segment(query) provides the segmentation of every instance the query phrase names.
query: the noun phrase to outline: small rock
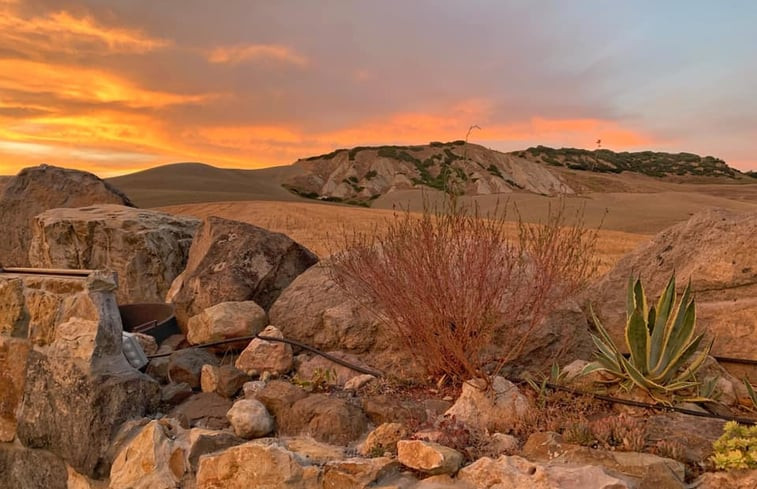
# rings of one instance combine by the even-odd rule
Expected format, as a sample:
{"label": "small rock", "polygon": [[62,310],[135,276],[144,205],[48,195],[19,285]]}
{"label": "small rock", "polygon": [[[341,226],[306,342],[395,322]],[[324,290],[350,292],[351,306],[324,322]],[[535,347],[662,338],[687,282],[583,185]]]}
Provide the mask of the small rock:
{"label": "small rock", "polygon": [[757,485],[757,470],[754,469],[750,470],[735,470],[723,472],[709,472],[702,475],[692,486],[698,489],[754,489]]}
{"label": "small rock", "polygon": [[206,364],[202,366],[201,375],[201,390],[204,392],[216,392],[218,387],[219,377],[219,367],[210,364]]}
{"label": "small rock", "polygon": [[344,384],[344,389],[347,390],[357,391],[358,390],[376,379],[376,377],[372,375],[368,374],[363,374],[352,378]]}
{"label": "small rock", "polygon": [[264,310],[254,301],[237,301],[235,302],[224,302],[205,309],[200,313],[189,318],[187,325],[188,330],[187,339],[193,345],[258,334],[267,325],[267,316]]}
{"label": "small rock", "polygon": [[376,396],[362,397],[362,408],[373,424],[378,425],[393,422],[405,423],[412,420],[421,420],[421,422],[427,421],[426,410],[419,402],[412,400],[400,400],[388,395],[381,394]]}
{"label": "small rock", "polygon": [[375,456],[382,455],[386,452],[397,453],[397,442],[408,437],[408,431],[401,423],[384,423],[371,432],[363,443],[359,450],[360,453],[365,456]]}
{"label": "small rock", "polygon": [[285,381],[276,380],[268,383],[257,393],[256,398],[265,405],[268,410],[275,418],[280,419],[292,406],[296,402],[309,396],[304,390]]}
{"label": "small rock", "polygon": [[248,399],[252,399],[257,398],[257,396],[265,387],[267,383],[260,381],[250,381],[244,383],[242,387],[244,397]]}
{"label": "small rock", "polygon": [[230,426],[229,422],[226,415],[232,405],[231,401],[214,393],[199,393],[194,395],[171,411],[169,415],[179,420],[183,428],[200,427],[211,429],[224,429]]}
{"label": "small rock", "polygon": [[171,405],[177,405],[190,397],[193,393],[192,387],[186,383],[180,383],[178,384],[172,383],[166,385],[161,388],[161,402]]}
{"label": "small rock", "polygon": [[158,349],[158,345],[154,337],[146,334],[140,333],[132,333],[133,336],[137,341],[146,355],[153,355],[157,353]]}
{"label": "small rock", "polygon": [[219,362],[217,358],[211,353],[199,348],[192,348],[177,351],[171,354],[169,358],[168,373],[170,380],[176,383],[186,382],[193,388],[200,388],[200,378],[203,365],[207,364],[217,366]]}
{"label": "small rock", "polygon": [[375,487],[382,484],[382,482],[394,476],[399,472],[400,464],[388,457],[382,457],[367,460],[356,458],[345,460],[329,462],[324,466],[323,487],[331,489],[364,489]]}
{"label": "small rock", "polygon": [[249,376],[242,372],[233,365],[222,365],[218,371],[218,379],[216,392],[223,397],[231,398],[237,394],[244,384],[250,380]]}
{"label": "small rock", "polygon": [[486,447],[488,452],[496,455],[500,455],[504,454],[509,455],[514,454],[517,450],[519,446],[519,440],[515,437],[511,435],[500,433],[495,433],[490,436]]}
{"label": "small rock", "polygon": [[[257,338],[252,340],[238,358],[234,365],[240,370],[251,375],[254,372],[270,371],[278,374],[282,374],[288,372],[293,367],[293,354],[291,346],[285,343],[268,341]],[[283,334],[275,326],[268,326],[261,333],[261,335],[277,338],[283,338]]]}
{"label": "small rock", "polygon": [[462,454],[454,449],[434,443],[418,440],[402,440],[397,443],[398,458],[399,462],[406,466],[432,475],[441,474],[450,474],[455,473],[459,469],[463,459]]}
{"label": "small rock", "polygon": [[237,436],[248,439],[259,438],[267,435],[273,431],[274,427],[274,420],[262,403],[256,400],[243,399],[235,402],[232,408],[228,411],[227,416]]}
{"label": "small rock", "polygon": [[483,380],[477,379],[463,383],[461,395],[455,403],[445,414],[449,416],[454,416],[459,421],[481,430],[496,431],[506,431],[514,426],[531,409],[528,399],[522,395],[516,386],[501,376],[493,377],[490,391],[484,390],[485,384]]}

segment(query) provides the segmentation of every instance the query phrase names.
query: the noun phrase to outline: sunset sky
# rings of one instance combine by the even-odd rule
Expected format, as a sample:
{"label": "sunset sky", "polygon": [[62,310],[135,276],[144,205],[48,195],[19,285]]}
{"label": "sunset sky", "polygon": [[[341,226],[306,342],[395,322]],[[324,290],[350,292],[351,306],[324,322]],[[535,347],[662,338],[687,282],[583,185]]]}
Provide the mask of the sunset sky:
{"label": "sunset sky", "polygon": [[757,168],[757,2],[576,0],[464,1],[387,0],[376,1],[198,0],[0,0],[0,174],[14,174],[22,167],[44,163],[86,169],[105,177],[178,161],[200,161],[223,167],[253,168],[291,163],[299,158],[357,145],[410,144],[462,139],[472,123],[483,128],[471,134],[471,141],[508,152],[537,144],[593,148],[598,138],[607,149],[681,151],[718,156],[740,170]]}

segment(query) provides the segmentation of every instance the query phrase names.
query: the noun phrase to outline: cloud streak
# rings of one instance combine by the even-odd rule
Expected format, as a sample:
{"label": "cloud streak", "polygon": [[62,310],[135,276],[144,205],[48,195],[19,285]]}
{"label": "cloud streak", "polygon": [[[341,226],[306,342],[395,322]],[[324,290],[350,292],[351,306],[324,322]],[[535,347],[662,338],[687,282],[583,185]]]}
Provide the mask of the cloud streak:
{"label": "cloud streak", "polygon": [[302,67],[307,66],[307,60],[301,55],[294,50],[285,46],[275,45],[247,44],[249,45],[226,46],[216,47],[207,53],[207,58],[209,62],[219,64],[238,64],[248,62],[261,62],[272,61]]}

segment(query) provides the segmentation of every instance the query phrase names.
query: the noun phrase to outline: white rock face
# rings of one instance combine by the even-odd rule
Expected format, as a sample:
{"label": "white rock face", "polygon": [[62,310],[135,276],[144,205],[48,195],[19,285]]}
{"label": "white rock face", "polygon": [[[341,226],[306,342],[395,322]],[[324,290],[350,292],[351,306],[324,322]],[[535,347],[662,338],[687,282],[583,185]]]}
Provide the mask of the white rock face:
{"label": "white rock face", "polygon": [[521,394],[517,387],[509,381],[498,376],[493,379],[491,390],[487,391],[483,390],[485,383],[480,378],[463,383],[461,395],[455,403],[445,414],[465,423],[483,430],[496,431],[505,431],[510,428],[531,409],[527,398]]}
{"label": "white rock face", "polygon": [[[238,358],[235,365],[239,370],[250,375],[266,371],[278,374],[282,374],[291,370],[293,366],[293,353],[290,345],[282,342],[273,342],[257,338],[252,340]],[[266,336],[277,338],[284,338],[283,334],[275,326],[269,325],[259,334]]]}
{"label": "white rock face", "polygon": [[236,302],[224,302],[208,308],[188,320],[188,327],[187,340],[192,344],[199,344],[252,335],[259,333],[267,325],[267,316],[264,310],[253,301],[240,301]]}
{"label": "white rock face", "polygon": [[246,399],[236,401],[228,412],[227,416],[237,436],[248,439],[264,437],[273,431],[274,427],[274,420],[262,403],[256,400]]}
{"label": "white rock face", "polygon": [[31,242],[29,250],[29,261],[34,268],[108,269],[117,272],[119,285],[117,296],[119,303],[162,302],[172,282],[182,271],[186,265],[189,248],[200,221],[192,218],[180,217],[156,211],[140,209],[111,204],[86,207],[50,209],[36,216],[33,221]]}
{"label": "white rock face", "polygon": [[436,443],[419,440],[402,440],[397,443],[397,457],[399,462],[404,465],[413,469],[421,471],[431,475],[455,473],[459,468],[462,462],[462,454],[454,449]]}

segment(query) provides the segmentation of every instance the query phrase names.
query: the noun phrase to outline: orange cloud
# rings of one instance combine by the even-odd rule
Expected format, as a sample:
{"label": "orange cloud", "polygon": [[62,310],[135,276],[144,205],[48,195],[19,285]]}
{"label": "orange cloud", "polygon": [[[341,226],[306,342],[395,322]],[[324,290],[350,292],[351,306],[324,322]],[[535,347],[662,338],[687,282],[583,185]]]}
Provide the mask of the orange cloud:
{"label": "orange cloud", "polygon": [[245,44],[247,45],[225,46],[221,46],[207,52],[207,58],[211,63],[222,64],[237,64],[250,61],[275,61],[302,67],[307,66],[307,59],[294,50],[288,47],[280,45],[256,44]]}
{"label": "orange cloud", "polygon": [[103,26],[91,17],[76,17],[65,11],[55,12],[42,17],[24,18],[6,9],[0,16],[0,44],[23,52],[28,55],[38,57],[40,50],[80,54],[84,52],[91,53],[144,53],[170,45],[170,41],[150,37],[136,30]]}
{"label": "orange cloud", "polygon": [[196,103],[207,99],[211,95],[184,95],[143,89],[116,75],[89,68],[61,65],[16,59],[0,59],[0,73],[4,73],[0,80],[0,90],[4,89],[30,93],[49,93],[64,99],[76,101],[102,103],[121,103],[131,108],[158,107],[179,104]]}

